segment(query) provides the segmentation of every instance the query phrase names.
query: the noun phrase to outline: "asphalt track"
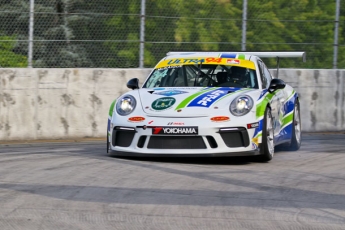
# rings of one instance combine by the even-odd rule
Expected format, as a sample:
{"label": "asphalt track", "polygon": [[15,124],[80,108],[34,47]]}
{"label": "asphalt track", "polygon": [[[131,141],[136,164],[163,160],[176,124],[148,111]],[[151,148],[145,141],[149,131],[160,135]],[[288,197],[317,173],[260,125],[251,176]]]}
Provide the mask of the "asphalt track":
{"label": "asphalt track", "polygon": [[257,229],[261,230],[294,229],[345,229],[345,134],[304,134],[302,148],[296,152],[278,151],[270,163],[258,163],[249,158],[165,159],[111,158],[106,155],[104,141],[59,143],[0,144],[0,230],[14,229],[29,230],[64,229],[68,230],[83,229],[97,230],[110,229],[150,230],[181,229]]}

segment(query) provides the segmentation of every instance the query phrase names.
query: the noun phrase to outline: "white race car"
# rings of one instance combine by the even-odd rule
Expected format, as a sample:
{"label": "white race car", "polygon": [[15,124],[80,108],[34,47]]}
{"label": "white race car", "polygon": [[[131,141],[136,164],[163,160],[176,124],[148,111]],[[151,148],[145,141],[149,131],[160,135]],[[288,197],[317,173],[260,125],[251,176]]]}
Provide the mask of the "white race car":
{"label": "white race car", "polygon": [[158,63],[140,88],[138,79],[134,78],[128,81],[127,86],[131,91],[121,96],[112,103],[109,113],[107,135],[107,152],[112,156],[244,156],[257,155],[261,161],[270,161],[274,154],[274,147],[283,144],[290,150],[299,150],[301,143],[301,130],[299,100],[298,95],[293,88],[280,79],[273,77],[260,57],[275,57],[279,66],[279,58],[296,57],[302,57],[305,61],[305,52],[243,52],[239,53],[227,52],[171,52]]}

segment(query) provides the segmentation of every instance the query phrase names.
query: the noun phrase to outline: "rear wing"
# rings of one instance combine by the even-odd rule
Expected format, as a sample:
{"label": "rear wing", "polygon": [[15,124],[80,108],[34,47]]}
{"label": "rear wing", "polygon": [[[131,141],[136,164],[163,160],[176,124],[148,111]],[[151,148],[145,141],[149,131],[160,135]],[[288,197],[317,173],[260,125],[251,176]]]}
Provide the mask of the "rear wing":
{"label": "rear wing", "polygon": [[168,56],[172,55],[195,54],[199,56],[208,56],[224,54],[239,54],[252,55],[257,56],[261,58],[276,58],[277,60],[277,76],[278,78],[279,68],[279,59],[282,58],[302,58],[303,62],[306,62],[306,52],[296,52],[292,51],[278,52],[247,52],[236,51],[232,52],[168,52],[167,55]]}
{"label": "rear wing", "polygon": [[247,52],[235,51],[233,52],[169,52],[168,51],[167,56],[176,55],[191,54],[195,54],[201,56],[217,55],[222,54],[232,54],[236,53],[240,54],[251,55],[257,56],[261,58],[295,58],[302,57],[304,63],[306,60],[306,52],[295,52],[291,51],[281,52]]}

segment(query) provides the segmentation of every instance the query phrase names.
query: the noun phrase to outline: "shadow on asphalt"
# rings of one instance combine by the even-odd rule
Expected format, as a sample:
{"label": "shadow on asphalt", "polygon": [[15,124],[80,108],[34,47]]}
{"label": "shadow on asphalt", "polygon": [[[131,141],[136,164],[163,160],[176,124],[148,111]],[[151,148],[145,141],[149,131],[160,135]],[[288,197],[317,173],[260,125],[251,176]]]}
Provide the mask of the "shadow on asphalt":
{"label": "shadow on asphalt", "polygon": [[170,163],[187,164],[196,164],[217,165],[244,165],[252,163],[250,162],[255,162],[254,158],[250,157],[133,157],[115,156],[117,157],[112,157],[110,158],[115,158],[129,160],[133,161],[148,162]]}
{"label": "shadow on asphalt", "polygon": [[[269,163],[267,162],[263,162],[256,156],[237,156],[205,157],[186,157],[180,156],[159,157],[151,156],[147,157],[147,156],[143,157],[135,156],[112,156],[109,158],[114,158],[134,161],[149,162],[169,163],[190,164],[194,164],[217,165],[245,165],[253,163]],[[286,151],[283,146],[275,146],[275,154]]]}

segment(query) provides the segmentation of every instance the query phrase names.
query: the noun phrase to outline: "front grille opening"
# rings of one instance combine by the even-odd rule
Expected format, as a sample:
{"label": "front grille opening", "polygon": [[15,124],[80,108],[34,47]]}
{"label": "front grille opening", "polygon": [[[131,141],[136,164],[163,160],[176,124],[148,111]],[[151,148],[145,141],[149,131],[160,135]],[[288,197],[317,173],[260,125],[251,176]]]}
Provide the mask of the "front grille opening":
{"label": "front grille opening", "polygon": [[211,148],[217,148],[218,146],[216,141],[213,136],[206,136],[208,142]]}
{"label": "front grille opening", "polygon": [[147,147],[149,149],[206,149],[206,146],[202,137],[200,136],[151,136]]}
{"label": "front grille opening", "polygon": [[142,148],[143,148],[144,145],[146,140],[147,136],[140,136],[139,141],[138,139],[137,147]]}
{"label": "front grille opening", "polygon": [[237,128],[237,130],[225,131],[220,132],[220,134],[224,142],[227,146],[232,148],[237,147],[245,147],[249,146],[249,142],[250,144],[248,133],[246,129],[244,128]]}
{"label": "front grille opening", "polygon": [[112,138],[112,142],[113,146],[128,147],[130,146],[134,137],[135,133],[135,131],[122,130],[118,130],[114,129],[113,132]]}

